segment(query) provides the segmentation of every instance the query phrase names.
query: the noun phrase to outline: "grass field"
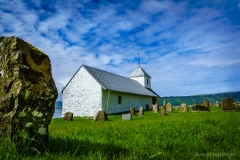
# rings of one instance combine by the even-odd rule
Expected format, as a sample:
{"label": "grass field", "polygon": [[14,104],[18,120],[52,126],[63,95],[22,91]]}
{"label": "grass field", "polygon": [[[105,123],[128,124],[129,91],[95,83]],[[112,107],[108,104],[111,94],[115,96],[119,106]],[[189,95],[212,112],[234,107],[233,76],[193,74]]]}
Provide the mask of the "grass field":
{"label": "grass field", "polygon": [[[95,122],[90,118],[76,118],[71,122],[65,122],[60,118],[53,119],[49,127],[50,139],[48,146],[46,146],[45,151],[41,152],[26,147],[25,152],[19,153],[16,149],[14,144],[9,140],[1,140],[0,153],[0,159],[69,159],[125,159],[177,159],[240,159],[240,111],[234,112],[220,112],[220,108],[211,108],[211,112],[190,112],[182,113],[177,110],[173,109],[173,113],[169,113],[168,116],[162,117],[158,114],[147,111],[144,116],[134,116],[131,121],[122,121],[121,115],[108,115],[109,121]],[[34,154],[29,151],[33,150]]]}

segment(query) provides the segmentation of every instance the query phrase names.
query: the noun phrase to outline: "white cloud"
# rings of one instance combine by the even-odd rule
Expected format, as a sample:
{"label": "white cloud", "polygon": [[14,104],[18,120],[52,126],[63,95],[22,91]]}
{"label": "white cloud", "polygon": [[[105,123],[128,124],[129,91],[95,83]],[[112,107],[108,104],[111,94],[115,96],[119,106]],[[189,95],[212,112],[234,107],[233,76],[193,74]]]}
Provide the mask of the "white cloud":
{"label": "white cloud", "polygon": [[[84,64],[115,73],[123,76],[127,76],[138,66],[137,57],[137,53],[140,53],[141,63],[142,67],[152,76],[153,89],[162,96],[167,95],[187,95],[199,93],[203,93],[220,92],[240,85],[234,79],[239,79],[240,75],[237,71],[240,63],[239,59],[240,49],[239,45],[240,37],[239,24],[232,25],[230,21],[230,15],[225,13],[220,7],[214,7],[214,1],[209,5],[194,7],[186,1],[177,3],[172,1],[147,1],[141,1],[141,4],[133,4],[136,2],[131,1],[132,5],[127,5],[123,3],[108,4],[102,3],[96,5],[90,2],[63,3],[59,1],[50,3],[48,7],[52,7],[53,12],[42,7],[42,3],[34,2],[38,9],[28,8],[26,4],[20,1],[5,2],[1,3],[0,16],[0,34],[6,36],[18,36],[26,41],[31,43],[49,55],[52,63],[53,75],[58,88],[64,86],[82,64]],[[19,4],[13,10],[12,9],[15,4]]]}

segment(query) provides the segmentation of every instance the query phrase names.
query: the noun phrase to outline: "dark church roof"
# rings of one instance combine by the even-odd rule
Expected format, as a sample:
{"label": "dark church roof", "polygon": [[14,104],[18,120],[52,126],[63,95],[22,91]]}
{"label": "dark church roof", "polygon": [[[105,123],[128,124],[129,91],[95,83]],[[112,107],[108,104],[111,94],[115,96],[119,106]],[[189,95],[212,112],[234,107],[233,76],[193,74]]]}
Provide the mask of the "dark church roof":
{"label": "dark church roof", "polygon": [[[108,90],[120,92],[136,94],[141,95],[151,96],[154,97],[158,97],[158,96],[153,90],[143,87],[138,81],[130,79],[129,78],[118,75],[108,72],[98,69],[84,65],[82,65],[76,73],[77,73],[82,67],[86,69],[91,76],[99,83],[104,90]],[[65,89],[68,84],[64,87],[63,91]],[[71,80],[68,82],[69,83]]]}

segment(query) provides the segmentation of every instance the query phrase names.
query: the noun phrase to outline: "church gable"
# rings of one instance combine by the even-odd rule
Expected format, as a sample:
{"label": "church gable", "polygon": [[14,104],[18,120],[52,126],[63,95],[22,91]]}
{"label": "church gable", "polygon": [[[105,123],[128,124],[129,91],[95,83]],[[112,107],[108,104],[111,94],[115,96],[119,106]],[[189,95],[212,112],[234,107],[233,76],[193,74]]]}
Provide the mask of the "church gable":
{"label": "church gable", "polygon": [[62,93],[63,93],[62,99],[63,103],[63,110],[62,112],[63,114],[69,111],[69,112],[73,112],[74,110],[74,116],[89,116],[93,115],[99,110],[101,110],[102,106],[102,100],[101,87],[97,81],[92,77],[84,67],[80,67],[80,68],[75,74],[64,89]]}

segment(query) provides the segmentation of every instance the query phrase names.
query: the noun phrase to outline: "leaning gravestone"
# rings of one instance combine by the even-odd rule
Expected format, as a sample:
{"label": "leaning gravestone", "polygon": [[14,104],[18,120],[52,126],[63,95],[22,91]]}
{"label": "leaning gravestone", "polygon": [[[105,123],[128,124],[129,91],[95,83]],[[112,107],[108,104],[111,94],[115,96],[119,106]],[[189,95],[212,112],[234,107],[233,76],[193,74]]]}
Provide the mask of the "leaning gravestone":
{"label": "leaning gravestone", "polygon": [[144,111],[143,107],[140,107],[139,110],[139,116],[143,116],[144,115]]}
{"label": "leaning gravestone", "polygon": [[187,107],[186,103],[182,103],[181,101],[180,106],[180,108],[179,108],[181,112],[187,112]]}
{"label": "leaning gravestone", "polygon": [[130,107],[130,114],[133,116],[135,116],[135,108],[134,107]]}
{"label": "leaning gravestone", "polygon": [[161,107],[161,116],[166,116],[167,115],[166,110],[166,106],[167,105]]}
{"label": "leaning gravestone", "polygon": [[229,98],[231,97],[222,99],[221,104],[222,110],[235,110],[235,106],[233,104],[233,98]]}
{"label": "leaning gravestone", "polygon": [[95,114],[94,119],[94,121],[104,121],[108,120],[107,114],[103,111],[99,111]]}
{"label": "leaning gravestone", "polygon": [[157,104],[153,104],[152,107],[153,113],[158,113],[158,105]]}
{"label": "leaning gravestone", "polygon": [[54,81],[52,77],[50,60],[47,55],[30,44],[17,37],[0,37],[0,103],[0,135],[10,135],[14,140],[18,141],[25,137],[26,138],[33,138],[40,144],[47,144],[49,137],[48,126],[50,123],[54,113],[55,101],[58,95]]}
{"label": "leaning gravestone", "polygon": [[64,121],[72,121],[73,119],[73,113],[71,112],[66,112],[64,115]]}
{"label": "leaning gravestone", "polygon": [[172,113],[172,104],[168,103],[167,105],[166,103],[166,112],[171,113]]}

